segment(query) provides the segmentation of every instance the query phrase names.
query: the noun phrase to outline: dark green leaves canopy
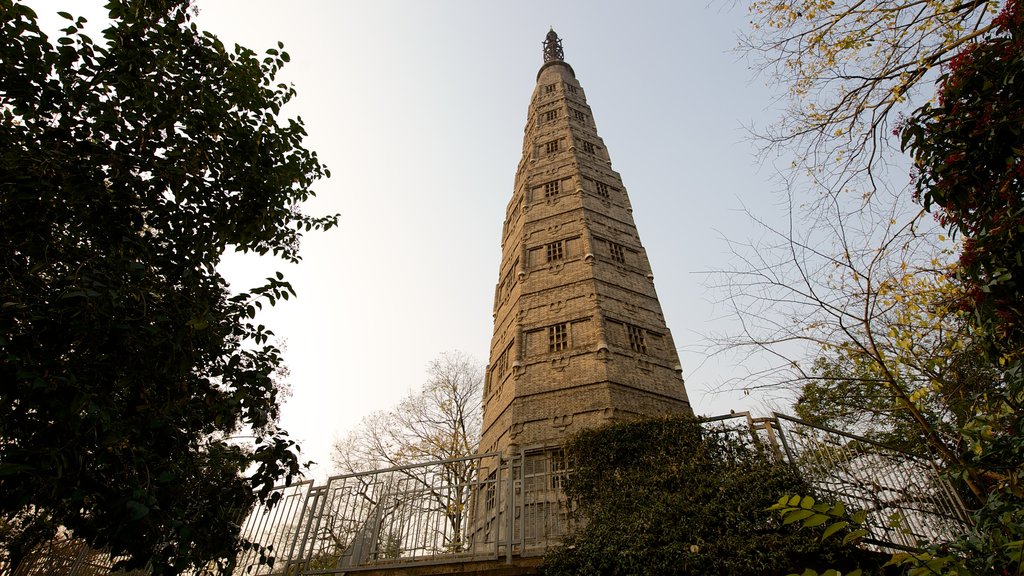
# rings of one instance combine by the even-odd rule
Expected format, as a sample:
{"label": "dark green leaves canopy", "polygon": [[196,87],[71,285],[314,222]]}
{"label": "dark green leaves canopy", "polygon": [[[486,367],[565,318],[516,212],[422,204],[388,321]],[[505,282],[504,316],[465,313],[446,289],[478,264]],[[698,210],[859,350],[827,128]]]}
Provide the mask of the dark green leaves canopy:
{"label": "dark green leaves canopy", "polygon": [[[314,218],[299,213],[298,204],[312,196],[311,185],[328,171],[301,143],[305,132],[300,120],[282,120],[278,115],[295,91],[273,80],[288,55],[272,49],[264,59],[242,46],[231,50],[192,23],[187,0],[110,1],[110,25],[96,41],[83,34],[83,21],[63,12],[67,26],[55,43],[40,32],[32,9],[11,0],[0,0],[0,387],[0,545],[15,559],[62,526],[95,546],[130,555],[132,566],[151,562],[155,572],[171,572],[232,555],[238,545],[235,518],[278,482],[300,472],[295,446],[276,426],[279,393],[273,378],[282,361],[265,328],[252,322],[259,306],[294,294],[280,275],[259,288],[232,297],[215,267],[226,249],[270,253],[295,262],[301,232],[333,227],[336,217]],[[242,450],[226,440],[243,429],[257,438],[254,449]]]}

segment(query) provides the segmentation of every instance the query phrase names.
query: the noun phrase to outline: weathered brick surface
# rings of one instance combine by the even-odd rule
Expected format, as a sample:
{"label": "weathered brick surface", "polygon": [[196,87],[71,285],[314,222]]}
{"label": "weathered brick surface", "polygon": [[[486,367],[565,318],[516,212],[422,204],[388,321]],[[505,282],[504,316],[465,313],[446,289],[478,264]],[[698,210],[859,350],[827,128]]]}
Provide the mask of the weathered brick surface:
{"label": "weathered brick surface", "polygon": [[[632,209],[620,176],[611,167],[607,148],[597,133],[592,112],[570,66],[562,62],[549,62],[541,69],[530,106],[519,167],[502,232],[502,257],[494,305],[494,327],[485,395],[484,426],[481,452],[503,452],[557,443],[577,430],[615,420],[691,413],[683,383],[677,352],[657,298],[651,268],[632,217]],[[565,349],[553,349],[551,327],[565,323]]]}

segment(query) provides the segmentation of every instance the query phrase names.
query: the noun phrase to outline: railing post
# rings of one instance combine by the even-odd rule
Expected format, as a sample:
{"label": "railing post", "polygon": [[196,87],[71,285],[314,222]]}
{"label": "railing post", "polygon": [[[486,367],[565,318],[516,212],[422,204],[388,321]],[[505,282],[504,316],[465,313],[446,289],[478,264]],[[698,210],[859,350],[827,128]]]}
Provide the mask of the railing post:
{"label": "railing post", "polygon": [[[778,462],[781,463],[785,461],[783,450],[780,447],[780,439],[776,437],[774,426],[778,423],[774,417],[766,418],[753,418],[748,412],[747,419],[753,433],[756,424],[760,424],[764,429],[773,454]],[[755,440],[757,439],[755,434]]]}
{"label": "railing post", "polygon": [[[286,562],[286,567],[299,566],[299,573],[308,568],[307,563],[311,556],[313,544],[310,540],[311,534],[315,535],[319,528],[326,497],[328,485],[315,487],[311,484],[305,496],[299,517],[296,523],[297,533],[288,551]],[[296,559],[296,547],[302,558]]]}

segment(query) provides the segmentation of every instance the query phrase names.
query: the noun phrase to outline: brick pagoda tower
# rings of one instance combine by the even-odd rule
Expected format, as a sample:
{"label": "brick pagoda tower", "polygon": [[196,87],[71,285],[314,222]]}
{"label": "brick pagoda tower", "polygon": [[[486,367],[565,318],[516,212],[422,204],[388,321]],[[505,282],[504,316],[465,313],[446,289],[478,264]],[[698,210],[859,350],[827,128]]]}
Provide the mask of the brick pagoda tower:
{"label": "brick pagoda tower", "polygon": [[494,328],[484,394],[484,419],[480,451],[507,453],[555,445],[577,430],[620,419],[692,414],[684,387],[678,356],[654,288],[652,271],[638,235],[626,191],[597,132],[590,107],[571,66],[564,61],[561,41],[552,29],[544,42],[544,59],[531,100],[520,161],[502,232],[502,257],[494,305]]}

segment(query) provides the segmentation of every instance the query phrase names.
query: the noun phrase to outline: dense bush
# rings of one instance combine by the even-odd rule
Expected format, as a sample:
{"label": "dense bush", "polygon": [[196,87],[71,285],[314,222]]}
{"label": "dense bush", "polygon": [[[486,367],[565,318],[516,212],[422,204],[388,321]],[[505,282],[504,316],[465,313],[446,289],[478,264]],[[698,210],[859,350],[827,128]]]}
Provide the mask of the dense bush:
{"label": "dense bush", "polygon": [[871,564],[874,559],[855,550],[841,550],[831,543],[822,544],[812,531],[798,532],[790,526],[781,526],[776,516],[767,509],[784,493],[805,493],[807,489],[789,466],[772,462],[746,434],[709,432],[696,420],[678,419],[619,424],[583,432],[572,439],[566,451],[575,469],[565,488],[582,523],[576,533],[545,558],[545,573],[550,576],[586,574],[626,575],[707,574],[784,574],[828,566],[853,568],[859,562]]}

